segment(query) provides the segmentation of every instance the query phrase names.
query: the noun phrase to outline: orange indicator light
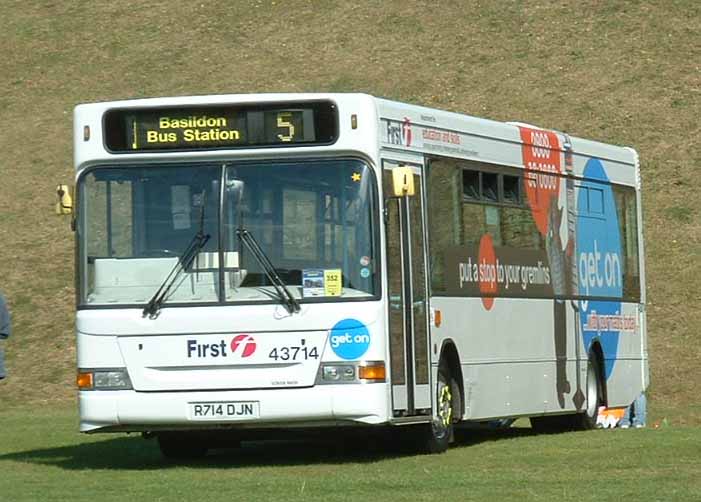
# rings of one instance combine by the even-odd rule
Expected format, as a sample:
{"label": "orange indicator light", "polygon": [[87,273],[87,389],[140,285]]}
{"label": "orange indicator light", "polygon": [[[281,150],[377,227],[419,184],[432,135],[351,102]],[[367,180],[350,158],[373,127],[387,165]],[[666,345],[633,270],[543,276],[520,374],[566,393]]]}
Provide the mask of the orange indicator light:
{"label": "orange indicator light", "polygon": [[440,327],[442,323],[442,315],[440,310],[436,309],[434,313],[434,324],[436,327]]}
{"label": "orange indicator light", "polygon": [[78,388],[82,390],[93,389],[93,373],[78,373],[76,380]]}
{"label": "orange indicator light", "polygon": [[385,381],[386,377],[386,371],[384,363],[371,363],[367,365],[359,367],[359,378],[364,380]]}

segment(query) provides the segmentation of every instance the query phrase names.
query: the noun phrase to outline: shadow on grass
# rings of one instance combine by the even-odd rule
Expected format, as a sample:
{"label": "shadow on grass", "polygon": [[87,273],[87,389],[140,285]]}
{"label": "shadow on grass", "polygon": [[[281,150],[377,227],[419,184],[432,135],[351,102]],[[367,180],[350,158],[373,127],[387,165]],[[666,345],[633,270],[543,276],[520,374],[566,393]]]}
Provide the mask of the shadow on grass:
{"label": "shadow on grass", "polygon": [[[0,455],[0,461],[5,460],[54,466],[68,470],[149,470],[185,467],[192,468],[287,466],[319,464],[371,463],[383,460],[414,456],[421,453],[410,444],[385,441],[371,435],[363,436],[356,435],[342,439],[329,435],[324,437],[302,440],[278,440],[245,442],[238,448],[210,450],[206,457],[195,460],[169,460],[162,457],[155,440],[144,440],[137,436],[112,438],[57,447],[29,450]],[[533,434],[530,429],[515,428],[503,430],[457,430],[452,448],[463,448],[485,442],[529,436]]]}
{"label": "shadow on grass", "polygon": [[455,442],[452,447],[467,447],[492,441],[498,441],[508,439],[513,439],[539,435],[534,430],[528,427],[492,428],[485,427],[483,428],[467,428],[455,429]]}

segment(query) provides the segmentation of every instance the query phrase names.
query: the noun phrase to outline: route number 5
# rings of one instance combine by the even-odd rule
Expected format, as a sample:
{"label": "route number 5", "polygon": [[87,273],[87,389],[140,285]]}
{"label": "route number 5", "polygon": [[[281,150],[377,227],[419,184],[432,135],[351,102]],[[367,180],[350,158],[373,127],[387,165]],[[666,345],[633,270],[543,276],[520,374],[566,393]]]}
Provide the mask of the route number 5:
{"label": "route number 5", "polygon": [[277,115],[277,128],[287,128],[287,134],[278,134],[277,137],[283,142],[289,142],[293,140],[295,132],[295,127],[291,122],[292,116],[292,112],[279,112]]}

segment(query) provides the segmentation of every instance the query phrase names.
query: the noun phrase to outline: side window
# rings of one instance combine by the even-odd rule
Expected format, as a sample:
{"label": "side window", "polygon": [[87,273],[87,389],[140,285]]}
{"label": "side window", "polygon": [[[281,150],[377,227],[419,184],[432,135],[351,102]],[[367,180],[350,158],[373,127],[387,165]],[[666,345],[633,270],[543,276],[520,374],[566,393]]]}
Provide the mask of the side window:
{"label": "side window", "polygon": [[468,169],[462,169],[462,175],[463,197],[471,200],[496,202],[510,204],[522,204],[522,176],[518,175],[507,175]]}
{"label": "side window", "polygon": [[495,173],[488,173],[485,172],[481,173],[482,181],[481,185],[482,191],[482,198],[488,201],[495,202],[499,201],[499,190],[498,175]]}
{"label": "side window", "polygon": [[[458,244],[478,244],[483,234],[487,232],[487,217],[484,204],[474,203],[462,202],[461,217],[462,226],[460,234],[461,238]],[[497,226],[493,224],[490,226],[494,227]]]}
{"label": "side window", "polygon": [[437,158],[430,161],[428,167],[428,200],[431,289],[432,293],[441,293],[446,291],[445,275],[446,253],[453,246],[477,246],[484,235],[490,233],[494,246],[504,246],[519,249],[545,250],[544,241],[538,230],[530,209],[526,206],[524,176],[515,170],[510,173],[493,172],[494,167],[453,159]]}
{"label": "side window", "polygon": [[503,202],[511,204],[521,204],[522,200],[521,194],[522,192],[522,176],[517,176],[503,175]]}
{"label": "side window", "polygon": [[463,196],[471,199],[478,200],[481,198],[480,177],[480,172],[476,171],[466,170],[462,170],[463,190]]}
{"label": "side window", "polygon": [[543,238],[538,230],[530,209],[523,207],[501,207],[502,219],[502,224],[501,228],[502,242],[504,246],[521,249],[541,250],[545,248]]}
{"label": "side window", "polygon": [[525,203],[523,195],[525,191],[524,176],[517,174],[492,173],[468,169],[463,169],[463,199],[462,218],[463,224],[461,244],[477,244],[485,233],[490,233],[495,245],[512,247],[522,249],[544,249],[544,242],[538,230],[530,210]]}
{"label": "side window", "polygon": [[614,193],[622,247],[622,256],[621,263],[623,279],[623,297],[628,300],[639,301],[640,297],[640,278],[637,211],[637,201],[635,189],[629,187],[615,186]]}
{"label": "side window", "polygon": [[442,158],[432,159],[428,165],[427,192],[429,225],[428,226],[430,251],[429,255],[431,275],[431,289],[435,292],[445,292],[446,287],[445,270],[445,252],[450,247],[463,243],[463,218],[471,216],[463,214],[463,193],[471,193],[475,199],[479,199],[479,175],[472,179],[463,175],[463,171],[454,160]]}
{"label": "side window", "polygon": [[604,204],[604,193],[602,189],[594,188],[590,187],[588,190],[588,210],[589,214],[594,215],[605,215]]}

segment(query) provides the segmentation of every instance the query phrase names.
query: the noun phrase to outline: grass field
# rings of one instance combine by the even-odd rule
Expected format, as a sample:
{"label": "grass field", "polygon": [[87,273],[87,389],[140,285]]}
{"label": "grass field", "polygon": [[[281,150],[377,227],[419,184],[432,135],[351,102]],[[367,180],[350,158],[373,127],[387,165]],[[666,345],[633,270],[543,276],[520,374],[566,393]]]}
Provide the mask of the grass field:
{"label": "grass field", "polygon": [[[0,0],[2,15],[0,77],[0,285],[11,305],[15,333],[6,345],[9,378],[0,383],[0,500],[100,500],[340,499],[376,496],[385,499],[594,499],[689,500],[701,494],[699,461],[701,431],[700,360],[701,198],[695,182],[701,160],[701,3],[696,0],[566,1],[423,2],[402,0],[347,2],[328,0],[175,2],[158,0],[72,2]],[[651,419],[671,426],[641,431],[607,431],[536,437],[522,431],[498,440],[475,438],[439,457],[366,457],[362,451],[327,451],[326,446],[272,445],[219,454],[196,464],[164,467],[154,445],[129,436],[79,436],[73,411],[75,362],[74,338],[73,237],[67,222],[52,216],[55,184],[72,182],[72,108],[79,102],[164,95],[278,91],[358,91],[499,120],[519,120],[606,142],[634,146],[641,155],[646,243],[648,312],[652,385],[650,392]]]}
{"label": "grass field", "polygon": [[123,435],[81,436],[75,432],[76,414],[64,406],[52,411],[34,411],[28,419],[29,409],[0,413],[0,444],[5,445],[0,457],[0,500],[14,501],[173,500],[184,501],[253,500],[614,500],[698,500],[701,489],[701,469],[698,456],[701,449],[701,431],[697,428],[670,428],[631,430],[609,430],[536,436],[526,428],[494,433],[463,432],[456,447],[441,455],[391,454],[365,444],[342,447],[340,442],[285,442],[245,444],[241,449],[216,451],[202,460],[178,464],[163,462],[154,442]]}

